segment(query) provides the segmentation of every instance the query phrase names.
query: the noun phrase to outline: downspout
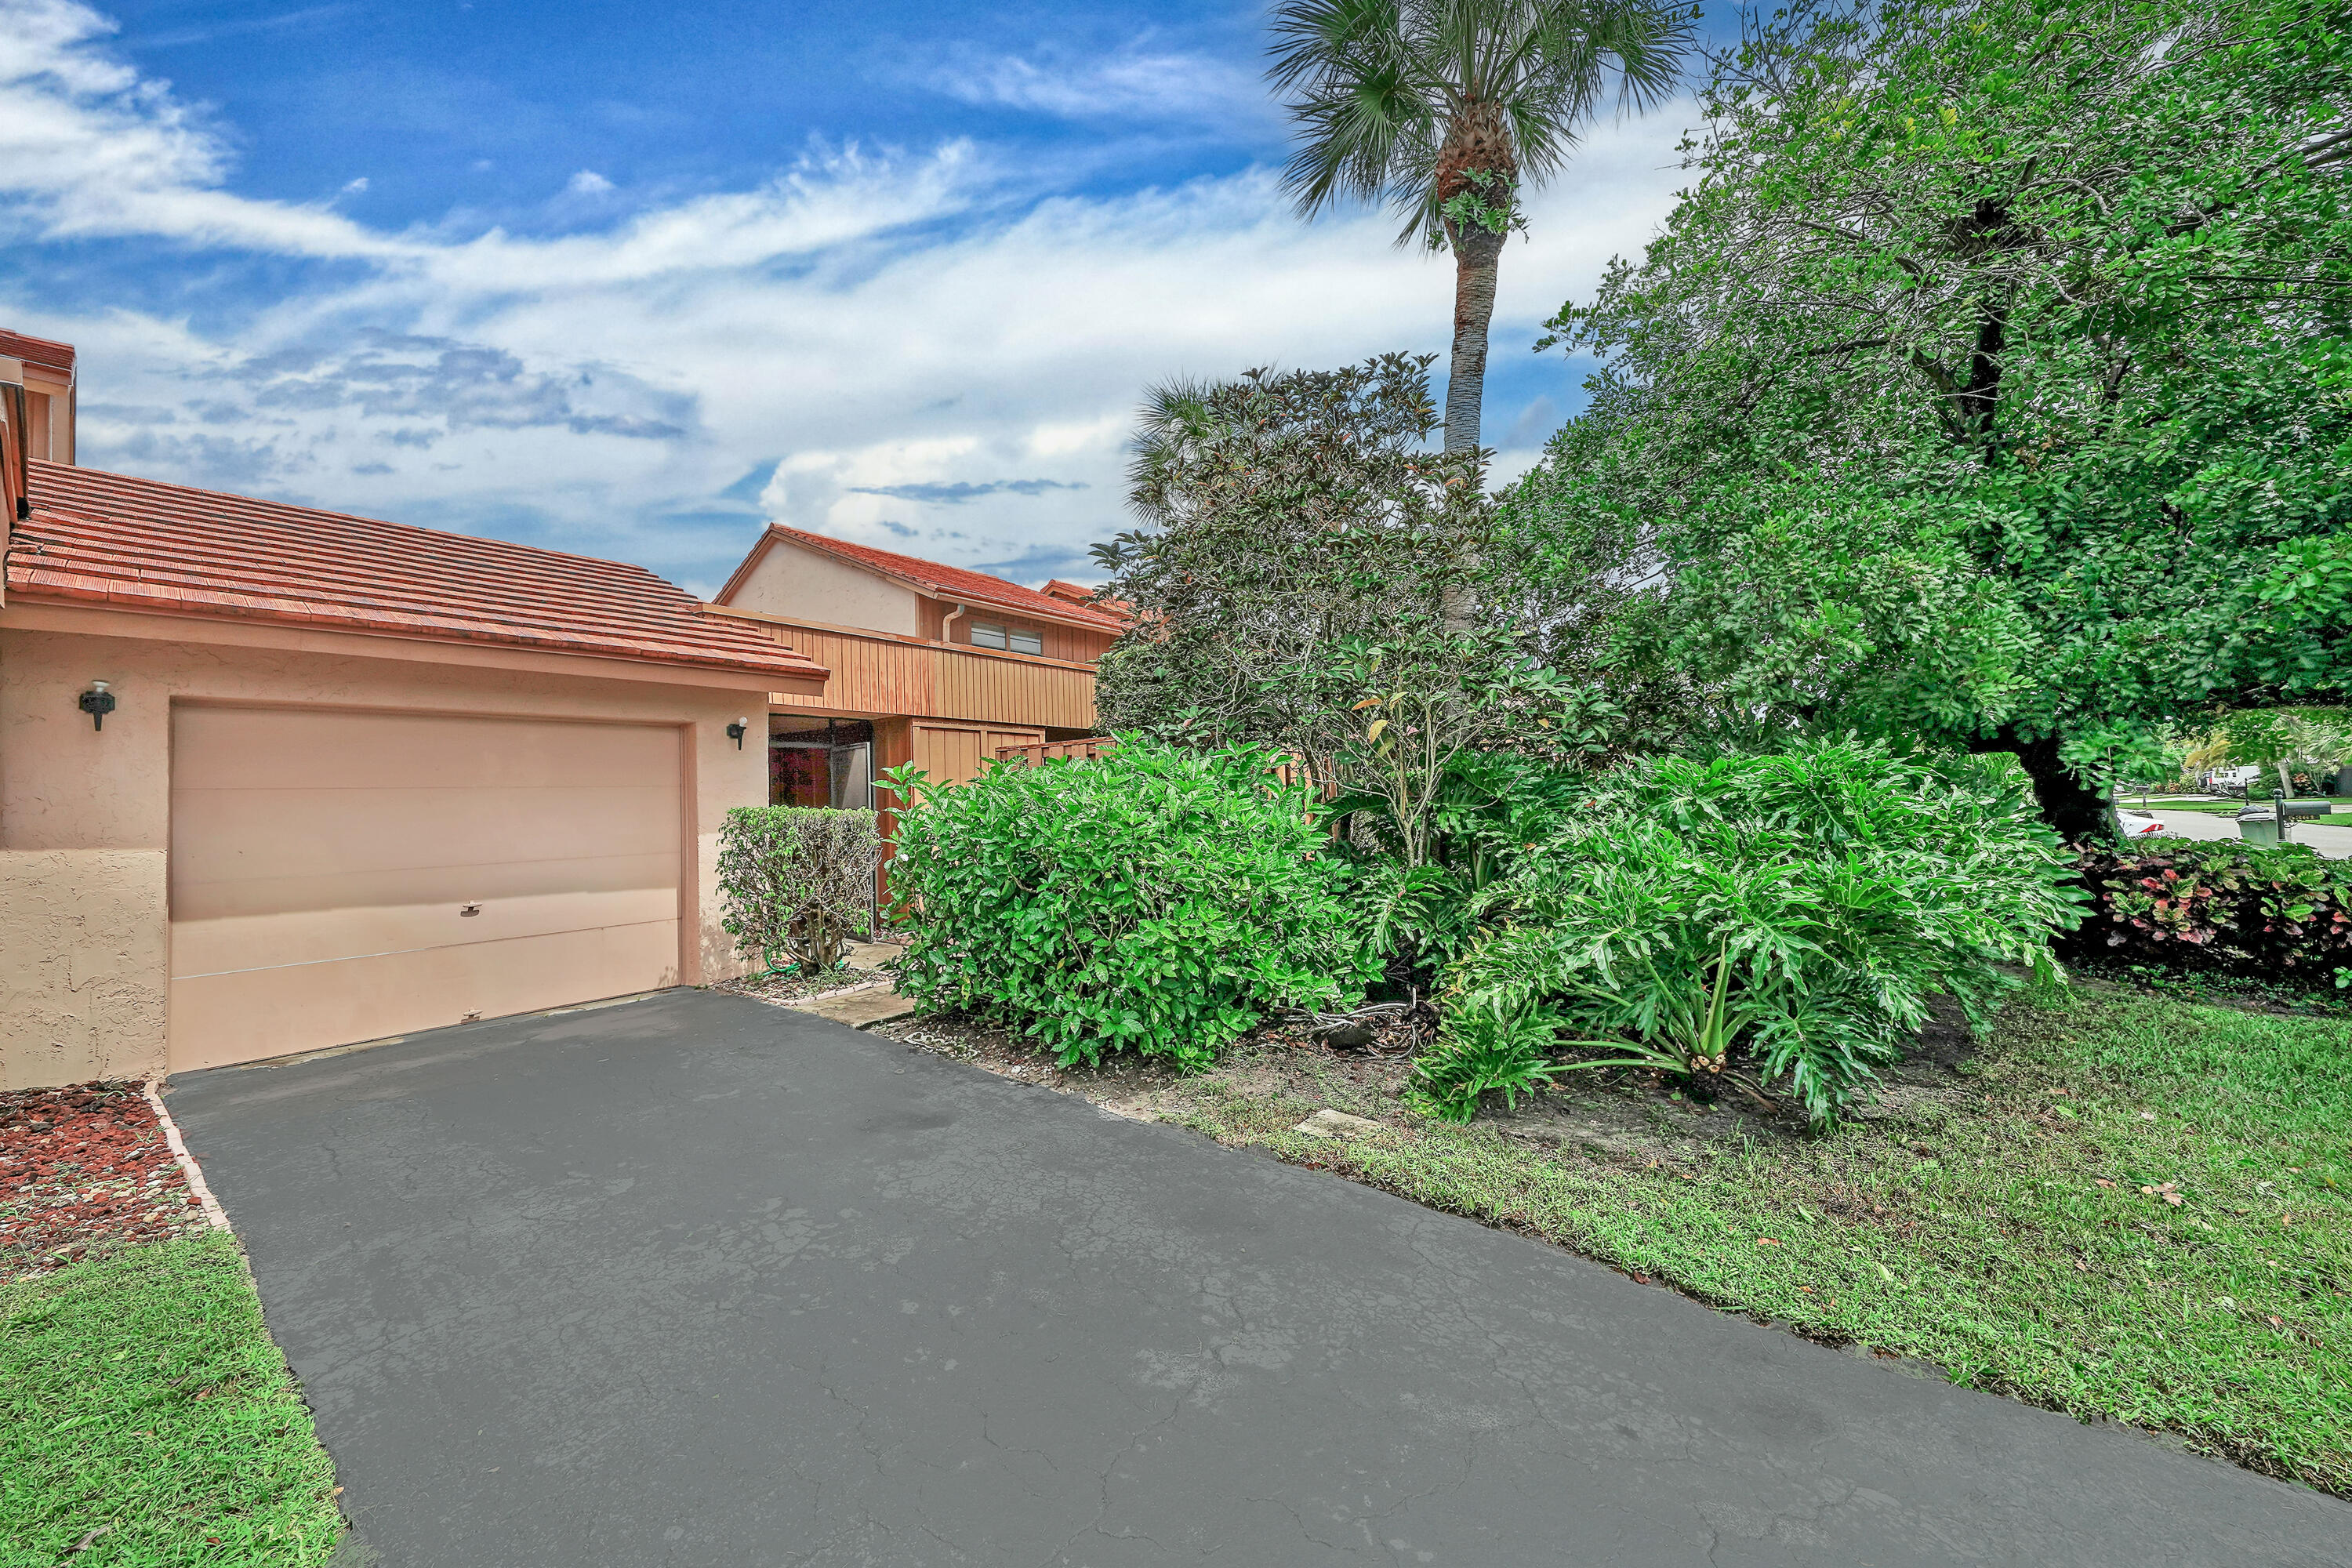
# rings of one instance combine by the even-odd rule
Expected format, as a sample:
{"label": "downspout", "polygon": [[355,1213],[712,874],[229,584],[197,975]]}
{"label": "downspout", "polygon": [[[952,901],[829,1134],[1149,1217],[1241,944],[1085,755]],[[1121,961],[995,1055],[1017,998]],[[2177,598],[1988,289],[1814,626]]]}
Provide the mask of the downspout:
{"label": "downspout", "polygon": [[950,642],[950,630],[953,623],[967,613],[968,605],[962,603],[956,603],[953,611],[942,618],[941,639],[942,643]]}

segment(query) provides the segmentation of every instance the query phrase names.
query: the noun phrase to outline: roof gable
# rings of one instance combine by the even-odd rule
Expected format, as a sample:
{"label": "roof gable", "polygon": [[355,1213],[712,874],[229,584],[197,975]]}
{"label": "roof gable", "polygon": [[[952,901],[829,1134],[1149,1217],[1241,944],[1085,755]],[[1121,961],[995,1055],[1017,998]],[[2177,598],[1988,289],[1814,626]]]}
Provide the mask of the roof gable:
{"label": "roof gable", "polygon": [[718,595],[716,603],[727,603],[771,545],[779,541],[801,545],[908,584],[931,596],[1012,611],[1058,623],[1115,633],[1126,629],[1124,621],[1087,605],[1066,602],[990,575],[807,531],[779,523],[770,523],[761,541]]}
{"label": "roof gable", "polygon": [[44,462],[31,464],[31,517],[16,525],[5,558],[8,596],[158,613],[234,618],[433,640],[499,644],[544,651],[761,673],[798,680],[824,679],[825,669],[738,619],[707,614],[692,595],[635,565]]}

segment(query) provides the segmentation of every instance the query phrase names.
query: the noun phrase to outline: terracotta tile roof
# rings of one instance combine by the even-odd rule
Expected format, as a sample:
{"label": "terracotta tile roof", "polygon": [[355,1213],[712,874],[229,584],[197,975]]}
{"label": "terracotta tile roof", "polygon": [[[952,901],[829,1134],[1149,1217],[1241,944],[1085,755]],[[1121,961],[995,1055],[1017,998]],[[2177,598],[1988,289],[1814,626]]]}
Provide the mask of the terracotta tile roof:
{"label": "terracotta tile roof", "polygon": [[0,329],[0,357],[16,358],[61,372],[70,372],[75,365],[76,353],[71,345]]}
{"label": "terracotta tile roof", "polygon": [[782,524],[771,523],[768,536],[780,537],[833,554],[838,558],[907,581],[930,594],[961,602],[982,604],[1114,632],[1124,630],[1125,621],[1090,606],[1066,602],[996,577],[810,532]]}
{"label": "terracotta tile roof", "polygon": [[1124,624],[1132,618],[1132,606],[1126,601],[1115,599],[1102,600],[1095,598],[1096,590],[1065,580],[1054,579],[1049,581],[1041,591],[1049,597],[1108,613]]}
{"label": "terracotta tile roof", "polygon": [[821,680],[826,671],[743,621],[707,614],[692,595],[635,565],[193,489],[76,467],[31,464],[32,516],[16,526],[5,560],[8,604],[41,600],[167,614],[224,617],[443,641],[497,645]]}

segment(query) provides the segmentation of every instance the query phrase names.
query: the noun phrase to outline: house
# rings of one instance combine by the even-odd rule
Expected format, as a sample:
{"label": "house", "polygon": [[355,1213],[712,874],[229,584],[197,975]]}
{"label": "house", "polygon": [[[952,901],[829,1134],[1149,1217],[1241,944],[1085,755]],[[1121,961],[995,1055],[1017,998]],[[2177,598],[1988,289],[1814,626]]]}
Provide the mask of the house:
{"label": "house", "polygon": [[0,417],[11,418],[16,462],[28,459],[69,464],[75,462],[76,354],[73,346],[0,329],[0,384],[16,389],[5,396],[18,405],[14,411],[0,407]]}
{"label": "house", "polygon": [[276,1057],[737,973],[715,887],[716,835],[727,809],[769,799],[768,714],[821,714],[836,676],[776,624],[743,613],[712,614],[689,595],[636,566],[92,470],[74,464],[74,355],[65,346],[0,333],[0,499],[9,528],[0,585],[0,1089],[162,1073]]}
{"label": "house", "polygon": [[991,758],[1095,735],[1095,665],[1127,624],[1121,616],[1088,603],[1089,590],[1057,580],[1041,593],[1000,578],[771,523],[709,607],[801,651],[831,672],[821,694],[777,690],[769,701],[772,802],[804,805],[862,806],[869,804],[871,781],[880,771],[911,763],[941,782],[966,782]]}

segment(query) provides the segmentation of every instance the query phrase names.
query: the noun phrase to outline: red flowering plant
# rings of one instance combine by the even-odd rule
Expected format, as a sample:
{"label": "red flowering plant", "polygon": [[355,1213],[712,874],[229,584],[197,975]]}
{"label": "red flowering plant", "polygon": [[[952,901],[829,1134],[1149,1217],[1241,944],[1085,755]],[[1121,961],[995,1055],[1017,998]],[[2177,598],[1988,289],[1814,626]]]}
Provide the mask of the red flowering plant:
{"label": "red flowering plant", "polygon": [[2095,906],[2090,919],[2060,941],[2064,956],[2077,962],[2101,959],[2346,987],[2352,986],[2352,863],[2326,859],[2306,847],[2183,843],[2163,847],[2094,847],[2079,851],[2079,865]]}

